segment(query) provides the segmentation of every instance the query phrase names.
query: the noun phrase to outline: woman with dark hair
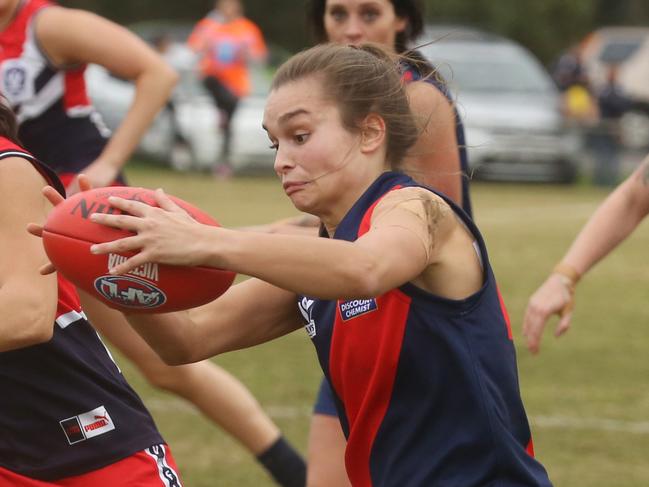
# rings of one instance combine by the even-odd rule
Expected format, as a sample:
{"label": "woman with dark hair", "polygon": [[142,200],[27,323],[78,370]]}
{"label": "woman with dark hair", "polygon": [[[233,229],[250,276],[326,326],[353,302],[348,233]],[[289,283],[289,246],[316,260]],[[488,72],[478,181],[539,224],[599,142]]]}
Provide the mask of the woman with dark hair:
{"label": "woman with dark hair", "polygon": [[389,50],[406,56],[402,66],[404,80],[409,82],[407,89],[412,109],[417,120],[420,136],[405,162],[403,169],[419,181],[441,191],[459,204],[471,216],[471,207],[468,184],[469,172],[463,126],[444,83],[435,70],[411,45],[423,32],[424,20],[422,3],[418,0],[311,0],[307,18],[317,42],[332,42],[356,45],[365,42],[377,43]]}
{"label": "woman with dark hair", "polygon": [[212,355],[258,344],[305,327],[314,345],[323,371],[335,390],[336,407],[348,440],[345,455],[347,472],[353,486],[463,486],[550,487],[544,467],[534,459],[531,436],[519,391],[514,345],[482,237],[470,217],[448,197],[414,181],[401,171],[405,156],[419,138],[398,67],[391,55],[374,45],[353,47],[330,44],[316,47],[294,56],[276,72],[266,106],[263,124],[276,151],[274,168],[288,197],[297,209],[318,217],[322,223],[321,237],[256,233],[198,224],[159,190],[155,195],[158,207],[114,197],[108,201],[123,214],[91,214],[91,221],[133,232],[132,236],[91,247],[95,254],[122,253],[132,256],[109,271],[113,274],[124,274],[146,262],[222,268],[251,276],[213,302],[190,312],[129,316],[130,323],[170,363],[200,360]]}
{"label": "woman with dark hair", "polygon": [[59,275],[40,276],[38,270],[47,260],[41,242],[24,231],[29,222],[43,222],[51,206],[42,193],[43,185],[50,184],[63,197],[65,190],[55,173],[18,145],[16,120],[11,110],[0,99],[0,193],[7,204],[0,205],[0,311],[0,387],[3,395],[0,408],[0,487],[42,487],[62,485],[69,487],[107,487],[115,485],[133,485],[153,487],[181,486],[173,458],[141,400],[130,387],[86,318],[73,285]]}

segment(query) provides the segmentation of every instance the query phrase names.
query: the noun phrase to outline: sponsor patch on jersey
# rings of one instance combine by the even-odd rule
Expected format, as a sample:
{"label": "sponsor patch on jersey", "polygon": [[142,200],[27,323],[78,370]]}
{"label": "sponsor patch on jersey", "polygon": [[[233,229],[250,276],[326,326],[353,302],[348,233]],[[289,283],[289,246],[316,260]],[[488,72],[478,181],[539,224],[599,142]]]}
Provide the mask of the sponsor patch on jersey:
{"label": "sponsor patch on jersey", "polygon": [[307,333],[310,338],[314,338],[316,335],[316,327],[315,322],[312,317],[313,307],[315,301],[304,296],[298,303],[298,308],[305,320],[305,329]]}
{"label": "sponsor patch on jersey", "polygon": [[64,420],[60,421],[60,424],[70,445],[107,433],[115,429],[115,426],[105,407],[100,406],[92,410]]}
{"label": "sponsor patch on jersey", "polygon": [[346,301],[338,301],[339,312],[344,322],[357,317],[377,310],[378,306],[375,298],[370,299],[358,299]]}
{"label": "sponsor patch on jersey", "polygon": [[94,282],[94,286],[98,293],[106,299],[123,307],[152,309],[163,305],[167,299],[163,291],[151,283],[137,277],[122,275],[105,275],[97,278]]}

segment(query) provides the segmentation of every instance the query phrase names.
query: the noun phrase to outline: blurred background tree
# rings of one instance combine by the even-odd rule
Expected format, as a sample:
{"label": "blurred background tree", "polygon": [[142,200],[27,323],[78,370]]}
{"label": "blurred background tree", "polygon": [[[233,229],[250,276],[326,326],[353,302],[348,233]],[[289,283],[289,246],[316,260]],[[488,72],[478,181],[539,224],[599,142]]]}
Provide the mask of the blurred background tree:
{"label": "blurred background tree", "polygon": [[[433,0],[424,0],[428,19],[436,23],[468,24],[508,36],[520,42],[531,50],[546,63],[551,62],[565,48],[577,42],[595,28],[605,25],[649,25],[649,1],[644,0]],[[174,19],[179,22],[194,22],[204,15],[213,5],[213,0],[184,0],[180,2],[168,0],[62,0],[60,4],[93,11],[126,25],[143,20]],[[305,0],[244,0],[247,16],[260,25],[269,42],[289,51],[296,51],[310,44],[310,38],[305,25]]]}

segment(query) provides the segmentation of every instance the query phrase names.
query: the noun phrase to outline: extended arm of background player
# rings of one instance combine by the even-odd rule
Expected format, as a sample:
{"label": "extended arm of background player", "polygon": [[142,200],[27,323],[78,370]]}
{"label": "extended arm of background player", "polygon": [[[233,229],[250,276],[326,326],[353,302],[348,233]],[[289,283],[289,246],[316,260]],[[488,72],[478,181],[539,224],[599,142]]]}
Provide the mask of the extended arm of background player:
{"label": "extended arm of background player", "polygon": [[90,12],[60,7],[50,7],[39,13],[36,25],[36,35],[42,48],[54,64],[64,68],[87,63],[99,64],[118,76],[135,82],[136,90],[134,99],[127,114],[102,153],[84,172],[96,188],[110,184],[129,158],[158,112],[165,104],[178,77],[174,70],[143,41],[126,29]]}
{"label": "extended arm of background player", "polygon": [[41,191],[45,182],[29,161],[21,158],[5,158],[0,163],[0,193],[4,201],[0,208],[0,312],[2,316],[0,323],[0,352],[24,347],[48,341],[52,336],[57,304],[57,288],[56,273],[45,276],[39,274],[39,268],[48,262],[40,239],[28,234],[25,228],[29,222],[38,222],[42,224],[51,206],[42,195]]}
{"label": "extended arm of background player", "polygon": [[133,327],[168,364],[175,365],[199,361],[224,352],[245,348],[260,344],[288,333],[298,328],[303,321],[298,311],[296,295],[257,279],[250,279],[233,286],[223,295],[213,302],[189,312],[170,313],[157,315],[134,314],[126,316]]}
{"label": "extended arm of background player", "polygon": [[[630,235],[649,212],[649,156],[637,169],[607,197],[594,213],[577,236],[561,263],[575,270],[580,277],[607,255]],[[528,347],[533,353],[538,351],[543,330],[547,321],[552,315],[561,313],[573,298],[566,289],[565,277],[553,272],[530,299],[525,315],[523,327]],[[563,334],[570,326],[571,313],[564,313],[556,331],[557,336]]]}

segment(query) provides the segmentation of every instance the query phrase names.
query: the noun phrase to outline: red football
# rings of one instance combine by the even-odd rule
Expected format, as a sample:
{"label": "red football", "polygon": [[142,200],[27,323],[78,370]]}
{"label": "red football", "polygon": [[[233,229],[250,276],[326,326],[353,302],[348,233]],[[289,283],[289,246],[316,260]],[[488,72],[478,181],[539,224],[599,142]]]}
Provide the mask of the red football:
{"label": "red football", "polygon": [[[214,300],[228,289],[234,280],[235,274],[230,271],[206,267],[175,266],[152,263],[146,263],[124,275],[109,275],[108,270],[132,254],[115,254],[93,255],[89,249],[92,244],[105,242],[132,235],[131,232],[108,227],[90,221],[89,216],[94,213],[121,213],[107,202],[110,195],[140,201],[156,206],[153,190],[131,187],[108,187],[77,193],[55,207],[48,216],[43,231],[43,242],[48,257],[58,270],[75,285],[114,308],[130,312],[160,313],[192,308]],[[217,222],[203,211],[178,198],[169,196],[196,220],[207,225],[219,226]]]}

